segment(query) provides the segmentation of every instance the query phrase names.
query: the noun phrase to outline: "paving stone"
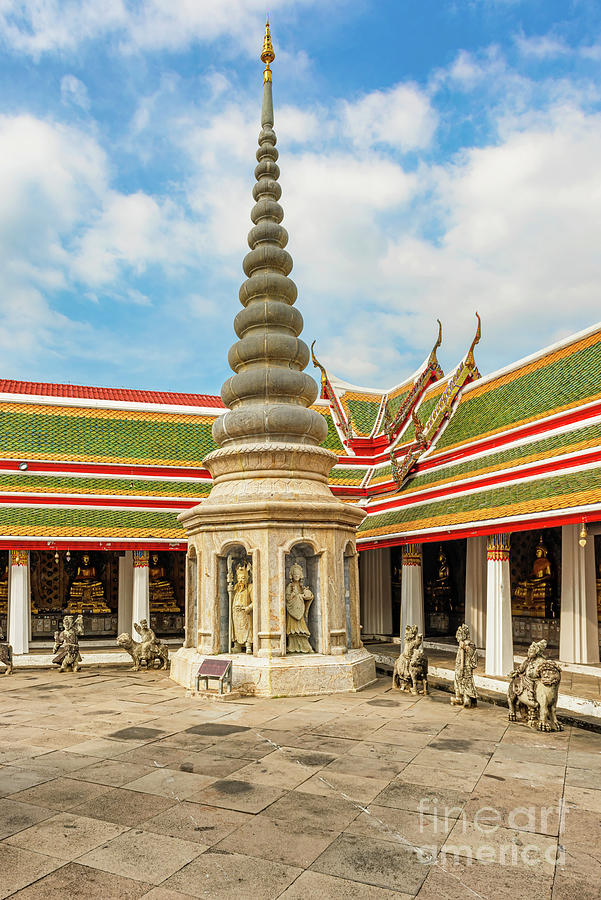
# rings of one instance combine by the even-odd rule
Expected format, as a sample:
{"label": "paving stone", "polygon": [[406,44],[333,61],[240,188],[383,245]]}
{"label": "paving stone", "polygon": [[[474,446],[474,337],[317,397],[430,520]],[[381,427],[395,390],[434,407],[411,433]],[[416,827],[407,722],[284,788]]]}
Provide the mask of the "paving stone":
{"label": "paving stone", "polygon": [[182,898],[189,898],[191,895],[172,890],[162,887],[154,887],[151,891],[144,895],[144,900],[182,900]]}
{"label": "paving stone", "polygon": [[147,894],[150,884],[119,877],[75,863],[68,863],[35,883],[12,896],[21,900],[61,900],[68,897],[85,897],[91,900],[108,900],[108,898],[120,898],[120,900],[135,900]]}
{"label": "paving stone", "polygon": [[108,759],[99,761],[76,771],[71,777],[108,786],[123,786],[148,774],[153,771],[152,767],[132,764]]}
{"label": "paving stone", "polygon": [[601,790],[577,787],[573,787],[566,785],[564,792],[564,799],[569,806],[573,806],[577,809],[584,809],[601,814]]}
{"label": "paving stone", "polygon": [[532,898],[536,900],[550,900],[553,880],[551,875],[543,873],[538,869],[530,870],[526,868],[479,862],[458,857],[454,859],[446,859],[430,867],[425,881],[418,895],[419,900],[466,900],[466,898],[485,898],[485,900],[516,900],[516,898]]}
{"label": "paving stone", "polygon": [[75,808],[73,812],[116,824],[132,827],[159,813],[163,813],[176,804],[176,800],[127,789],[121,788],[108,791],[95,799],[90,800]]}
{"label": "paving stone", "polygon": [[451,829],[455,826],[456,820],[452,818],[446,819],[442,816],[432,816],[402,809],[371,804],[366,811],[361,813],[348,824],[344,831],[353,834],[395,842],[407,846],[429,850],[434,847],[438,849],[446,840]]}
{"label": "paving stone", "polygon": [[302,783],[301,787],[304,792],[316,794],[327,797],[339,797],[363,805],[371,803],[387,784],[387,779],[367,778],[355,775],[350,775],[322,770]]}
{"label": "paving stone", "polygon": [[130,750],[132,745],[132,741],[114,740],[103,738],[92,738],[92,739],[76,743],[67,747],[67,751],[79,754],[83,754],[103,759],[115,758]]}
{"label": "paving stone", "polygon": [[485,770],[486,775],[494,775],[507,778],[518,778],[526,780],[530,783],[564,785],[565,767],[558,765],[551,765],[535,762],[537,754],[533,753],[532,760],[527,762],[516,760],[505,760],[492,757]]}
{"label": "paving stone", "polygon": [[205,898],[209,897],[213,900],[241,900],[241,898],[253,898],[253,900],[274,900],[300,875],[302,870],[277,863],[251,857],[236,853],[219,853],[210,849],[167,880],[164,887],[181,891],[197,898]]}
{"label": "paving stone", "polygon": [[265,809],[263,816],[284,821],[291,830],[311,826],[333,831],[341,831],[355,818],[359,815],[360,809],[357,804],[345,799],[328,797],[327,804],[320,795],[304,793],[301,789],[288,793]]}
{"label": "paving stone", "polygon": [[565,784],[570,787],[575,787],[597,789],[601,788],[601,772],[595,769],[584,769],[567,767],[565,774]]}
{"label": "paving stone", "polygon": [[561,809],[560,801],[562,792],[560,786],[529,785],[521,779],[505,778],[499,779],[484,774],[476,786],[464,808],[464,816],[471,821],[478,818],[484,821],[494,821],[503,826],[518,830],[531,831],[554,836],[558,834]]}
{"label": "paving stone", "polygon": [[302,764],[282,751],[276,751],[261,760],[253,762],[238,770],[235,774],[236,780],[248,781],[254,784],[264,784],[269,786],[286,790],[293,789],[311,777],[311,776],[319,766],[307,766]]}
{"label": "paving stone", "polygon": [[19,801],[20,795],[11,795],[9,799],[0,799],[0,840],[25,829],[45,819],[55,815],[55,810],[42,807]]}
{"label": "paving stone", "polygon": [[108,735],[108,737],[124,741],[146,741],[155,740],[166,733],[156,728],[137,726],[132,726],[127,728],[121,729]]}
{"label": "paving stone", "polygon": [[554,871],[557,854],[557,838],[530,832],[519,831],[497,826],[484,828],[473,823],[459,820],[451,831],[447,840],[443,846],[443,854],[462,856],[472,860],[486,861],[485,852],[491,863],[536,869],[551,875]]}
{"label": "paving stone", "polygon": [[233,724],[227,724],[210,722],[192,726],[186,729],[186,733],[191,734],[204,736],[221,737],[227,736],[238,733],[247,732],[251,730],[248,726],[240,726]]}
{"label": "paving stone", "polygon": [[186,841],[165,835],[158,842],[156,835],[136,829],[128,831],[79,858],[81,864],[89,866],[124,877],[148,882],[155,885],[159,884],[206,849],[205,845]]}
{"label": "paving stone", "polygon": [[283,796],[286,791],[263,785],[255,785],[249,782],[237,780],[233,777],[213,782],[213,784],[189,798],[198,803],[251,813],[258,813]]}
{"label": "paving stone", "polygon": [[53,814],[58,810],[68,810],[90,801],[107,792],[106,786],[71,778],[56,778],[10,796],[14,799],[54,810]]}
{"label": "paving stone", "polygon": [[86,755],[60,750],[56,750],[36,757],[27,763],[28,769],[39,772],[54,777],[74,772],[81,769],[90,764],[90,757]]}
{"label": "paving stone", "polygon": [[39,879],[63,865],[63,861],[51,858],[42,854],[15,847],[3,842],[0,845],[0,871],[2,875],[0,879],[0,900],[13,894],[20,889]]}
{"label": "paving stone", "polygon": [[215,777],[198,775],[183,771],[177,771],[167,768],[159,768],[127,784],[129,791],[138,791],[167,797],[175,800],[188,799],[199,792],[203,788],[215,781]]}
{"label": "paving stone", "polygon": [[389,784],[374,800],[377,805],[390,806],[412,811],[423,812],[427,814],[445,815],[451,818],[457,818],[461,813],[466,802],[469,798],[469,793],[435,788],[431,789],[424,785],[404,782],[397,779]]}
{"label": "paving stone", "polygon": [[183,839],[211,846],[217,843],[251,819],[251,815],[233,810],[207,806],[194,802],[182,801],[157,815],[145,820],[141,826],[143,830],[152,832],[156,834],[166,834]]}
{"label": "paving stone", "polygon": [[455,772],[447,769],[433,768],[429,766],[419,765],[414,761],[406,766],[397,777],[397,780],[423,785],[434,790],[439,788],[443,790],[472,791],[476,785],[482,773],[481,765],[470,774],[466,772]]}
{"label": "paving stone", "polygon": [[325,874],[412,894],[416,894],[428,872],[428,868],[418,857],[416,853],[401,846],[395,842],[376,840],[359,835],[344,833],[336,839],[312,865],[311,869]]}
{"label": "paving stone", "polygon": [[[553,900],[588,900],[598,896],[601,861],[601,736],[574,729],[551,735],[507,723],[505,711],[483,705],[470,712],[451,708],[446,694],[417,699],[391,694],[389,677],[361,694],[268,700],[251,697],[230,706],[187,697],[163,672],[151,672],[144,678],[109,669],[77,679],[59,680],[54,673],[18,673],[20,689],[0,696],[0,716],[10,723],[0,730],[0,787],[13,792],[0,799],[0,822],[9,829],[0,849],[31,862],[51,858],[47,875],[35,875],[10,889],[32,897],[63,897],[77,893],[71,873],[84,870],[92,881],[81,881],[90,900],[122,895],[164,900],[201,896],[337,898],[381,900],[415,894],[419,878],[426,877],[418,897],[466,898],[476,891],[486,900],[527,896],[550,900],[552,882],[543,865],[496,865],[501,848],[553,852],[559,829],[559,801],[566,801],[565,827],[560,837],[567,858],[556,867]],[[486,832],[491,812],[501,815],[501,829]],[[467,859],[482,850],[494,854],[485,865]],[[179,848],[180,858],[159,849],[171,841]],[[147,866],[168,867],[144,882]],[[445,843],[434,866],[422,862]],[[81,855],[96,861],[82,866]],[[424,848],[419,857],[410,847]],[[445,853],[455,843],[457,853]]]}
{"label": "paving stone", "polygon": [[64,860],[70,861],[122,833],[125,829],[121,826],[98,821],[98,820],[65,812],[44,820],[6,839],[7,842],[23,849],[31,850]]}
{"label": "paving stone", "polygon": [[363,777],[389,781],[401,772],[407,764],[406,762],[390,761],[348,754],[338,758],[322,769],[322,773],[325,777],[334,772],[347,775],[356,775]]}
{"label": "paving stone", "polygon": [[217,844],[213,850],[223,850],[233,853],[237,852],[301,868],[306,868],[338,837],[338,831],[327,831],[313,827],[297,828],[290,832],[287,822],[262,815],[258,815]]}
{"label": "paving stone", "polygon": [[8,796],[44,782],[51,780],[52,776],[35,771],[27,770],[11,766],[2,766],[0,769],[0,797]]}
{"label": "paving stone", "polygon": [[343,879],[311,871],[304,871],[285,892],[280,895],[281,900],[410,900],[413,895],[403,893]]}

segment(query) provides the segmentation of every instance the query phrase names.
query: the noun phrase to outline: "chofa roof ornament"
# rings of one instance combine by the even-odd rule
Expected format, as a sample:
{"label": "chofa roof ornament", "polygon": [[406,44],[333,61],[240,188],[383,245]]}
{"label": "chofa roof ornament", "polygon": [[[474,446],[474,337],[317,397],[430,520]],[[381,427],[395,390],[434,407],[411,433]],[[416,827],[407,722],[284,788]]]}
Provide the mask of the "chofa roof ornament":
{"label": "chofa roof ornament", "polygon": [[[479,315],[476,311],[478,323],[476,333],[471,345],[463,361],[458,367],[448,383],[426,422],[422,425],[414,409],[411,414],[415,430],[415,438],[413,443],[407,451],[401,463],[393,466],[392,470],[393,478],[399,488],[418,461],[423,452],[430,446],[444,422],[451,415],[455,401],[463,388],[466,384],[480,377],[474,358],[474,348],[479,343],[481,336],[481,320]],[[394,454],[391,448],[390,453],[392,462]],[[433,351],[434,356],[438,345],[438,341]]]}

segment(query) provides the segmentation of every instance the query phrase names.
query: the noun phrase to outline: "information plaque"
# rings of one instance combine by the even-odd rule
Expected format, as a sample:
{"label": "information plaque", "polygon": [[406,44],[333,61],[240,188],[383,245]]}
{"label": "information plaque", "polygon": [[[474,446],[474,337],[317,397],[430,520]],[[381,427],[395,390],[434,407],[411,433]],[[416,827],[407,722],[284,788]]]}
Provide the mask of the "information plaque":
{"label": "information plaque", "polygon": [[223,685],[227,683],[230,693],[232,689],[232,665],[231,660],[218,659],[214,658],[205,658],[199,668],[196,677],[196,690],[199,690],[200,681],[204,679],[205,685],[205,690],[208,690],[208,679],[218,679],[218,692],[223,694]]}

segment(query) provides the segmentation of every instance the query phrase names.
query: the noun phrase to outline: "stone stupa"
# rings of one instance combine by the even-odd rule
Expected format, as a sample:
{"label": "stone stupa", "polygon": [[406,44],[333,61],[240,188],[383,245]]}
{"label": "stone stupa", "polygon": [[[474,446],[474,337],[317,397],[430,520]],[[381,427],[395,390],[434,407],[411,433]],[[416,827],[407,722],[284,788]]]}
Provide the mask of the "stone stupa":
{"label": "stone stupa", "polygon": [[248,236],[249,250],[243,265],[247,279],[238,293],[242,306],[233,323],[239,339],[229,350],[229,363],[235,374],[223,384],[221,396],[228,411],[213,424],[213,436],[219,447],[202,461],[215,481],[209,497],[179,517],[188,535],[186,595],[186,643],[172,658],[171,678],[192,689],[199,665],[208,655],[233,659],[233,688],[264,696],[328,693],[360,689],[375,680],[375,662],[361,644],[356,529],[364,515],[361,508],[336,500],[328,485],[328,474],[338,457],[322,446],[328,432],[325,417],[311,406],[317,398],[318,385],[304,370],[309,360],[309,348],[299,337],[304,323],[295,303],[298,289],[288,276],[294,263],[285,248],[289,238],[283,226],[272,97],[271,64],[275,57],[267,23],[261,59],[265,64],[261,121],[251,216],[253,224]]}

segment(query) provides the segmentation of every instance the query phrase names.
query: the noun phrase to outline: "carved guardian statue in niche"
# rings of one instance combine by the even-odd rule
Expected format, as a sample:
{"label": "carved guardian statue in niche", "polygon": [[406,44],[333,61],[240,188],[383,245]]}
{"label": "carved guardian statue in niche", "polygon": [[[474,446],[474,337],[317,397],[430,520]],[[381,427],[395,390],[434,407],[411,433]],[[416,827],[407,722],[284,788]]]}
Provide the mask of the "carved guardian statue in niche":
{"label": "carved guardian statue in niche", "polygon": [[251,579],[252,573],[252,565],[248,562],[236,564],[235,573],[235,582],[231,591],[231,604],[232,652],[237,653],[244,652],[250,655],[253,651],[253,587]]}
{"label": "carved guardian statue in niche", "polygon": [[304,585],[304,577],[301,565],[296,561],[290,568],[289,575],[289,581],[285,592],[287,649],[287,653],[314,653],[309,641],[310,631],[306,622],[310,606],[314,599],[312,591]]}

